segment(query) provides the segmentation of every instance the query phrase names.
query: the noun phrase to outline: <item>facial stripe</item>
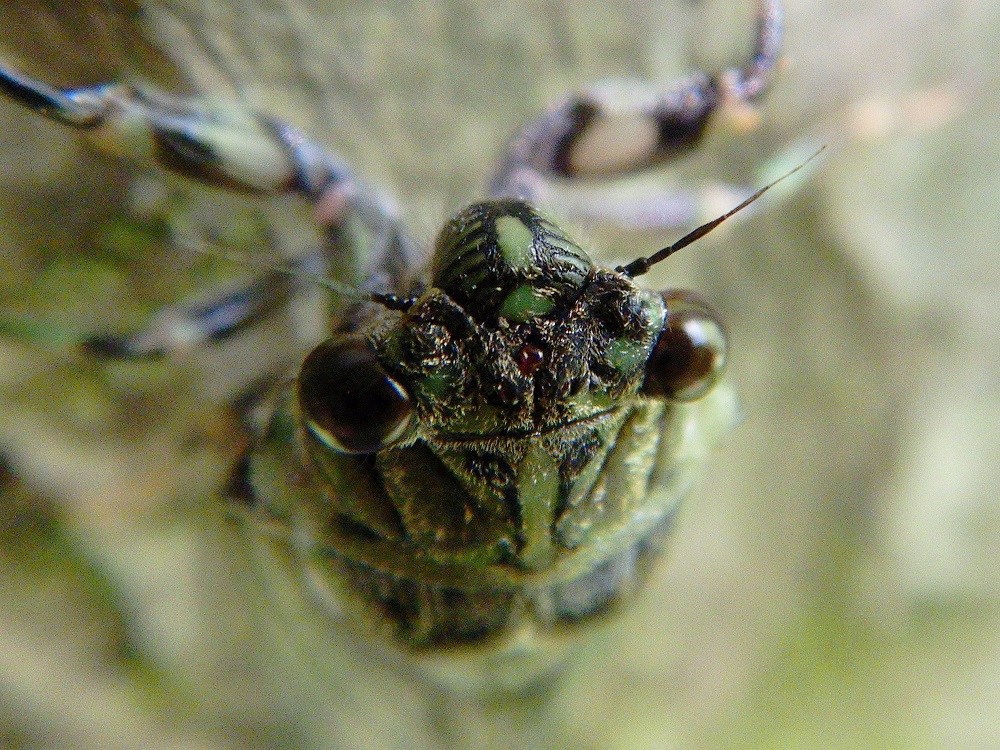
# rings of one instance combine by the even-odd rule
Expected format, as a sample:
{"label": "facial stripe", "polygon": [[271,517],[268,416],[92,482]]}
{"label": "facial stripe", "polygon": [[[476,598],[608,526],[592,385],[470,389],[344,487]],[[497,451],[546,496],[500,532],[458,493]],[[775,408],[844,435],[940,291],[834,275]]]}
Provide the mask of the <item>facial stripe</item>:
{"label": "facial stripe", "polygon": [[522,546],[520,556],[521,565],[530,570],[544,569],[552,563],[556,554],[552,535],[553,517],[561,495],[559,468],[556,461],[545,451],[541,441],[533,441],[531,447],[517,469],[517,486],[521,519]]}

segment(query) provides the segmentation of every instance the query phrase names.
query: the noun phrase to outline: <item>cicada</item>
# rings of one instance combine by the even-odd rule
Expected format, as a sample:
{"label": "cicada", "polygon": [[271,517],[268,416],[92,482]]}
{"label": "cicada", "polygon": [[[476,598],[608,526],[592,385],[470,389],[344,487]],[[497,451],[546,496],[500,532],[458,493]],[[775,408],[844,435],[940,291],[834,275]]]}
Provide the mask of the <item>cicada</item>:
{"label": "cicada", "polygon": [[[551,185],[622,176],[658,165],[696,146],[722,105],[755,101],[772,78],[780,47],[781,11],[778,0],[758,0],[753,48],[747,62],[711,75],[697,73],[662,92],[597,86],[556,104],[513,136],[480,199],[454,214],[427,250],[415,244],[387,200],[332,153],[300,131],[266,114],[121,83],[62,90],[3,66],[0,87],[6,97],[73,128],[98,148],[225,191],[268,196],[288,193],[307,202],[326,241],[289,263],[272,263],[248,284],[194,305],[173,305],[135,334],[92,336],[83,345],[96,356],[132,359],[165,355],[240,334],[318,283],[332,290],[327,335],[300,363],[272,362],[274,386],[255,399],[256,431],[228,486],[239,520],[286,582],[329,617],[413,660],[438,680],[475,689],[520,689],[553,672],[584,626],[629,603],[657,562],[679,506],[714,442],[733,420],[734,398],[722,381],[726,358],[725,326],[707,302],[684,290],[650,291],[637,282],[650,267],[697,239],[764,191],[658,252],[615,268],[602,268],[546,209]],[[674,204],[660,195],[646,203],[620,197],[581,202],[576,209],[591,217],[659,216],[665,224]]]}

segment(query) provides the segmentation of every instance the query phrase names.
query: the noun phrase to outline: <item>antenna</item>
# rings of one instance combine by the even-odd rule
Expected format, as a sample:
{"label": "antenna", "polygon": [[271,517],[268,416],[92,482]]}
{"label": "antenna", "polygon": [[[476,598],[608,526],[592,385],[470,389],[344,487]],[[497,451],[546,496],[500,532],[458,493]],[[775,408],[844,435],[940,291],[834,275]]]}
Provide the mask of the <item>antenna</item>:
{"label": "antenna", "polygon": [[738,205],[724,214],[696,228],[672,244],[658,251],[649,257],[639,258],[624,266],[620,266],[615,269],[631,278],[647,273],[651,267],[683,248],[693,243],[710,232],[727,219],[747,207],[776,185],[800,170],[827,148],[825,144],[809,157],[792,169],[758,190]]}
{"label": "antenna", "polygon": [[390,310],[405,311],[415,303],[415,299],[411,297],[377,292],[366,292],[354,286],[295,265],[303,260],[292,260],[290,265],[254,257],[244,252],[231,250],[188,239],[174,240],[174,247],[180,250],[217,258],[245,267],[268,271],[289,277],[294,280],[309,282],[350,300],[371,302],[383,306]]}

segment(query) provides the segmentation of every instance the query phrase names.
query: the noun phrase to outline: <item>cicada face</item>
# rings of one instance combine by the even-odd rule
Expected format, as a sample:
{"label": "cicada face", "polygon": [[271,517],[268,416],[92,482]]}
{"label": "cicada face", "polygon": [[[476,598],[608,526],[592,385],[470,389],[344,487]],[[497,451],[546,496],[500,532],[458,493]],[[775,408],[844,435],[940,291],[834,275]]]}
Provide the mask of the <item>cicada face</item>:
{"label": "cicada face", "polygon": [[[426,655],[460,645],[485,672],[499,673],[517,642],[517,681],[528,681],[548,669],[561,650],[550,648],[553,634],[612,609],[632,595],[654,562],[688,476],[690,400],[710,391],[724,367],[725,341],[721,326],[709,309],[689,295],[650,293],[621,272],[599,268],[561,229],[520,200],[498,200],[471,205],[445,226],[437,241],[429,286],[396,311],[377,309],[359,325],[319,345],[305,361],[297,381],[297,399],[277,416],[269,443],[286,441],[284,455],[307,457],[290,475],[315,474],[319,490],[298,511],[285,503],[262,502],[299,542],[298,555],[336,592],[323,598],[350,601],[365,623],[377,618],[397,643]],[[525,660],[525,631],[540,636]]]}

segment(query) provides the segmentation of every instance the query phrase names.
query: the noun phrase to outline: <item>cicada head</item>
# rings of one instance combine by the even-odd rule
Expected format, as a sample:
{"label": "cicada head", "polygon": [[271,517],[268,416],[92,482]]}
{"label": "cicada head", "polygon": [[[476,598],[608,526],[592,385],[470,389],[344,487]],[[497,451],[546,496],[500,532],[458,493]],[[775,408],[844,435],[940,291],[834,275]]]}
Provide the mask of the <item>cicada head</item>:
{"label": "cicada head", "polygon": [[[718,376],[723,364],[724,338],[707,307],[687,294],[647,292],[624,272],[601,268],[557,226],[521,200],[497,200],[470,205],[450,221],[437,238],[429,288],[403,310],[386,315],[366,335],[339,336],[321,345],[307,358],[299,378],[299,399],[309,430],[330,448],[349,453],[379,453],[386,487],[397,507],[444,504],[468,505],[467,517],[482,513],[492,519],[479,530],[469,524],[437,535],[445,545],[477,547],[488,561],[533,570],[545,569],[584,540],[583,528],[601,527],[585,517],[588,499],[617,443],[623,430],[637,419],[656,420],[667,402],[702,396]],[[638,503],[651,465],[629,477]],[[642,439],[657,440],[654,430]]]}

